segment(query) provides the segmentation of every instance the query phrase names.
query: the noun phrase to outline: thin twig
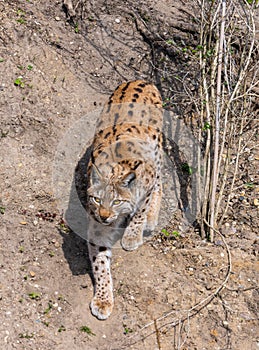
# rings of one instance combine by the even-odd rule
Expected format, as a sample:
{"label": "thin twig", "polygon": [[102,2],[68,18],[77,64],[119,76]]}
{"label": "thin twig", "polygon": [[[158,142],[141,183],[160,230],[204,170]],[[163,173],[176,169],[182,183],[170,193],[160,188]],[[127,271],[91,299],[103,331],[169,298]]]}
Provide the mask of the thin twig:
{"label": "thin twig", "polygon": [[163,349],[161,347],[160,337],[160,334],[158,329],[156,319],[154,319],[154,325],[156,333],[156,337],[158,348],[159,350]]}
{"label": "thin twig", "polygon": [[220,35],[218,61],[217,68],[218,66],[217,77],[217,85],[216,108],[215,124],[214,139],[214,148],[213,167],[212,178],[211,195],[210,216],[209,221],[210,219],[210,239],[212,243],[214,239],[213,235],[214,233],[213,229],[215,226],[215,217],[216,197],[216,193],[218,181],[218,176],[219,170],[218,166],[219,158],[219,135],[220,129],[221,107],[221,78],[222,72],[223,50],[223,46],[225,31],[225,23],[226,1],[222,0],[222,17]]}

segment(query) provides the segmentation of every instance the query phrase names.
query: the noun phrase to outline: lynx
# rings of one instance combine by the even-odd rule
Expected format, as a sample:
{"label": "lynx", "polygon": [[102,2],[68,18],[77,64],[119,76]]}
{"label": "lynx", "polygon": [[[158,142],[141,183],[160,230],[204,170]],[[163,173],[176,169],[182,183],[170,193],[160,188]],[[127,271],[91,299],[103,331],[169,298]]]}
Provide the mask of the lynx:
{"label": "lynx", "polygon": [[126,250],[130,251],[139,247],[143,242],[143,231],[154,231],[157,224],[162,193],[161,177],[162,151],[162,102],[160,94],[154,85],[145,81],[139,80],[121,84],[110,97],[103,110],[96,127],[87,174],[88,179],[87,200],[87,208],[90,218],[88,230],[88,247],[95,284],[95,291],[90,306],[93,315],[102,320],[107,319],[111,314],[114,302],[113,297],[113,287],[110,266],[112,245],[116,239],[121,239],[121,246]]}

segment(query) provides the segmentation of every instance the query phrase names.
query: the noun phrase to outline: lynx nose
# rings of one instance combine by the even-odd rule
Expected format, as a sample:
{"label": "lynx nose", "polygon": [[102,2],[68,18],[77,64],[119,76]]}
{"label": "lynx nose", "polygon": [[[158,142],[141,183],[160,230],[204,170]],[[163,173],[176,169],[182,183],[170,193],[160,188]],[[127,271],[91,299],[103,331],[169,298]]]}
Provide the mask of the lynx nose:
{"label": "lynx nose", "polygon": [[105,208],[101,206],[100,209],[99,213],[101,221],[104,223],[107,223],[108,219],[109,219],[110,215],[109,211]]}
{"label": "lynx nose", "polygon": [[100,218],[102,222],[106,223],[108,219],[108,216],[104,216],[100,215]]}

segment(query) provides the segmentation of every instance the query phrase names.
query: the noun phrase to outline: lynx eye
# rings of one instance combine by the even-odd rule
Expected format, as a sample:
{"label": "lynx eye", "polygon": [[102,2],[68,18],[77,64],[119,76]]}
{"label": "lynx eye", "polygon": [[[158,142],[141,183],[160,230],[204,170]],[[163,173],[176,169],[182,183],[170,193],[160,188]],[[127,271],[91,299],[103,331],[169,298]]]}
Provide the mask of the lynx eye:
{"label": "lynx eye", "polygon": [[115,205],[119,205],[122,201],[117,199],[115,200],[114,200],[112,204]]}
{"label": "lynx eye", "polygon": [[92,199],[96,204],[100,204],[101,203],[101,199],[97,197],[92,197]]}

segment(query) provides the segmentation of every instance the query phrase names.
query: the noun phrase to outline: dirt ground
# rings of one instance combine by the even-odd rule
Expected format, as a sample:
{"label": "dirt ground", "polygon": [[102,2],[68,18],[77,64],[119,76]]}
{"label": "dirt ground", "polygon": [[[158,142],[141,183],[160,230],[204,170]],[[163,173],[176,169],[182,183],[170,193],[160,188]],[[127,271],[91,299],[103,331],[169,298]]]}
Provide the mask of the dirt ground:
{"label": "dirt ground", "polygon": [[[179,56],[172,50],[154,46],[133,18],[137,10],[145,23],[152,24],[153,33],[163,33],[165,40],[172,37],[183,46],[196,39],[195,23],[189,23],[189,17],[194,8],[192,1],[171,3],[166,0],[124,3],[117,1],[78,2],[76,19],[69,21],[61,1],[0,1],[0,116],[1,120],[0,215],[1,224],[0,247],[0,348],[4,350],[15,349],[59,350],[102,349],[167,350],[171,349],[198,350],[259,350],[258,297],[258,206],[259,188],[256,179],[259,159],[255,135],[249,128],[246,132],[248,144],[241,156],[239,179],[223,229],[225,238],[216,235],[214,244],[204,241],[192,226],[178,237],[167,238],[158,230],[156,235],[135,252],[128,252],[114,248],[112,266],[114,283],[115,307],[108,321],[99,321],[91,315],[89,307],[93,289],[85,240],[66,227],[56,198],[53,177],[58,146],[66,138],[66,133],[74,128],[78,120],[86,118],[89,132],[93,130],[96,108],[102,105],[109,94],[120,82],[137,78],[151,79],[158,85],[165,101],[170,94],[166,72],[170,56],[175,64],[169,73],[184,76],[188,69],[190,80],[195,73],[186,55]],[[163,69],[153,69],[153,57],[163,62]],[[231,272],[225,287],[221,287],[231,267]],[[173,229],[180,232],[176,217]]]}

